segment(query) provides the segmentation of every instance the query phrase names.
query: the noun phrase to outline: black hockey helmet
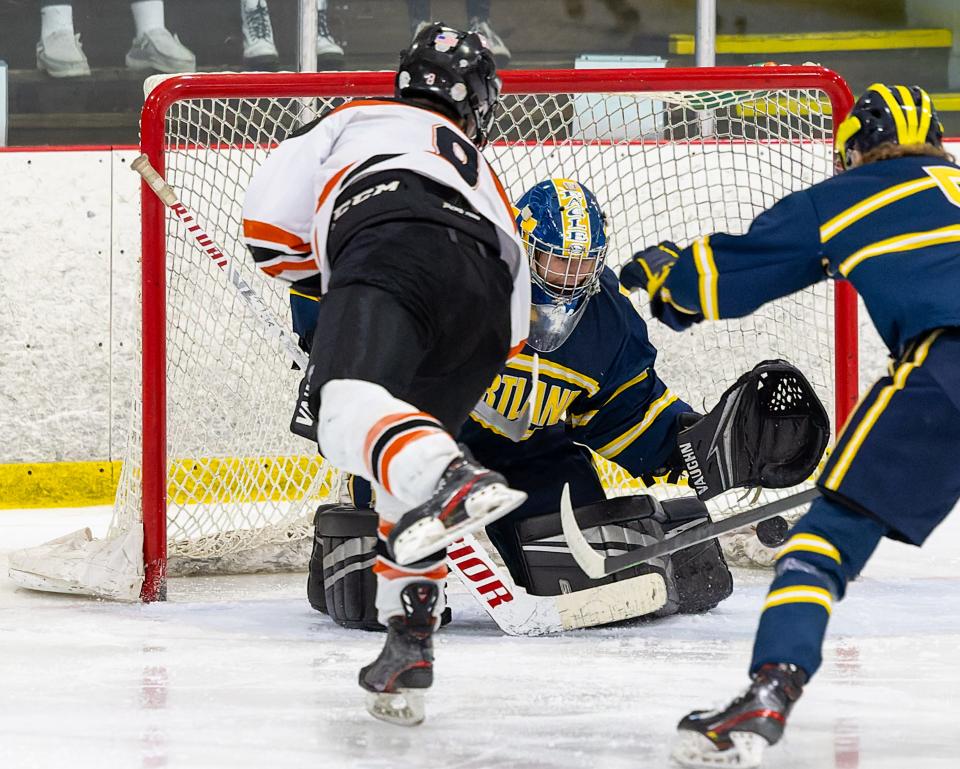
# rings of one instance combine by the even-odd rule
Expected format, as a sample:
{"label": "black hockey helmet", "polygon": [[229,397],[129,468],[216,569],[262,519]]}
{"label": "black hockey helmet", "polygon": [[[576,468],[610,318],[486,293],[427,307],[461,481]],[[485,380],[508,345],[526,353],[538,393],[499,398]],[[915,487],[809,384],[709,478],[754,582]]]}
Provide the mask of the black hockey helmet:
{"label": "black hockey helmet", "polygon": [[452,117],[464,120],[467,132],[479,148],[485,145],[493,123],[501,86],[493,56],[482,37],[475,32],[462,32],[439,23],[434,23],[419,31],[408,49],[402,51],[395,84],[395,95],[399,98],[422,98],[435,103]]}
{"label": "black hockey helmet", "polygon": [[851,164],[850,150],[855,150],[864,153],[884,143],[904,145],[917,145],[928,144],[937,148],[942,148],[943,127],[927,92],[918,86],[886,85],[877,83],[870,86],[858,100],[848,116],[837,128],[835,146],[842,167],[849,168]]}

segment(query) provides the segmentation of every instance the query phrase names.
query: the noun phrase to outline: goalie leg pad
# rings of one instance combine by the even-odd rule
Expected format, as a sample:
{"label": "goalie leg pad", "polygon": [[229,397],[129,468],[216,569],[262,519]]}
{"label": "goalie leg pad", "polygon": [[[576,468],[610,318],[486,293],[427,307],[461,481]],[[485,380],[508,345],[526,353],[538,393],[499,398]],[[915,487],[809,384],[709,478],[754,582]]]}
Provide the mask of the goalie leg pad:
{"label": "goalie leg pad", "polygon": [[[733,578],[718,540],[714,539],[675,552],[670,556],[678,591],[678,613],[684,614],[701,613],[713,608],[733,593]],[[662,506],[662,523],[667,532],[707,522],[708,518],[703,504],[694,497],[663,501]]]}
{"label": "goalie leg pad", "polygon": [[[520,543],[521,567],[526,576],[528,591],[535,595],[556,595],[575,592],[651,573],[661,573],[667,588],[667,603],[651,616],[662,617],[676,613],[679,607],[679,596],[671,560],[669,556],[596,580],[587,576],[576,562],[564,540],[559,512],[526,519],[515,524]],[[577,518],[587,539],[594,548],[608,555],[614,555],[662,540],[666,534],[657,517],[659,507],[650,496],[640,495],[600,501],[577,509]]]}
{"label": "goalie leg pad", "polygon": [[377,553],[377,536],[378,514],[370,509],[358,509],[348,505],[321,505],[315,517],[315,533],[308,580],[308,598],[315,609],[328,614],[339,624],[345,627],[372,630],[384,630],[378,621],[375,604],[376,590],[376,578],[372,570]]}
{"label": "goalie leg pad", "polygon": [[[563,537],[559,514],[550,514],[527,519],[517,524],[517,534],[521,543],[522,565],[530,592],[536,595],[555,595],[574,592],[649,573],[661,573],[667,588],[667,603],[651,616],[662,617],[678,613],[700,613],[713,608],[732,593],[733,581],[717,540],[701,543],[648,563],[596,580],[587,577],[572,556]],[[706,520],[706,508],[695,498],[675,500],[660,504],[647,494],[605,500],[578,508],[576,514],[587,540],[606,555],[614,555],[663,540],[675,530],[699,524]]]}
{"label": "goalie leg pad", "polygon": [[[319,506],[314,521],[314,539],[307,584],[308,600],[314,609],[328,615],[342,627],[384,632],[385,626],[378,621],[378,610],[376,605],[377,579],[372,567],[378,555],[385,552],[377,537],[378,514],[370,508],[357,508],[347,504],[328,504]],[[451,610],[446,606],[441,613],[441,624],[445,625],[451,621]]]}

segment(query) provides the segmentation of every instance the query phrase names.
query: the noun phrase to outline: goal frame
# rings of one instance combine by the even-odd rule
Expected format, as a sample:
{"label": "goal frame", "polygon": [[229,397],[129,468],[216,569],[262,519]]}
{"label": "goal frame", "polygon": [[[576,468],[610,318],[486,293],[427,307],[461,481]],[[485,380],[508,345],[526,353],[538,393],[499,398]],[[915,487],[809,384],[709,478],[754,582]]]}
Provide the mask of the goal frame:
{"label": "goal frame", "polygon": [[[166,598],[167,502],[166,220],[166,210],[144,181],[141,185],[141,206],[142,438],[142,509],[144,572],[141,599],[147,602]],[[825,93],[831,102],[832,116],[846,116],[855,102],[848,86],[838,74],[822,67],[773,66],[669,69],[605,70],[519,70],[502,72],[503,94],[622,93],[657,91],[817,89]],[[141,149],[161,176],[165,173],[165,121],[168,109],[180,99],[281,97],[290,98],[329,97],[375,97],[393,94],[392,72],[327,72],[323,73],[228,73],[180,75],[166,79],[148,94],[141,112]],[[846,281],[837,281],[834,296],[834,374],[835,422],[838,430],[856,403],[858,387],[858,334],[856,293]]]}

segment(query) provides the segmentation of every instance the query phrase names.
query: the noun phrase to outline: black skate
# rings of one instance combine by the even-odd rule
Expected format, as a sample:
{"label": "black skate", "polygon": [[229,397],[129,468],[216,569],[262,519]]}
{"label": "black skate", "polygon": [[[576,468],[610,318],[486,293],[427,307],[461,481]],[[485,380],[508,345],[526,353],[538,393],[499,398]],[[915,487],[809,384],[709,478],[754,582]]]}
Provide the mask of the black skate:
{"label": "black skate", "polygon": [[360,686],[369,692],[367,696],[367,709],[375,718],[399,725],[416,726],[425,719],[423,691],[433,684],[433,657],[432,638],[435,622],[434,611],[440,590],[435,582],[417,582],[408,585],[400,592],[405,614],[388,619],[387,636],[383,649],[375,661],[361,669],[359,677]]}
{"label": "black skate", "polygon": [[496,521],[523,503],[527,497],[526,493],[509,488],[503,476],[480,466],[469,457],[462,456],[450,463],[443,473],[431,498],[402,516],[389,535],[387,545],[394,561],[401,565],[411,564],[439,551],[463,536]]}
{"label": "black skate", "polygon": [[780,664],[766,664],[755,674],[748,689],[723,710],[691,712],[678,723],[678,734],[672,753],[673,759],[683,766],[701,768],[730,767],[749,769],[759,766],[765,748],[778,742],[783,733],[789,713],[801,694],[807,676],[794,665]]}

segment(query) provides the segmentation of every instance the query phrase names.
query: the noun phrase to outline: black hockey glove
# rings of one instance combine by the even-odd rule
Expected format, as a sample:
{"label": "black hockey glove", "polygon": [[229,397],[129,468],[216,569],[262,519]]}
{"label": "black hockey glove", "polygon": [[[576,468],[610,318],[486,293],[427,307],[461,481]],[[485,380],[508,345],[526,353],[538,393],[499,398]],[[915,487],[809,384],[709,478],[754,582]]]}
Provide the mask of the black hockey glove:
{"label": "black hockey glove", "polygon": [[708,500],[728,489],[744,487],[785,488],[804,482],[815,471],[829,440],[830,426],[827,413],[812,387],[800,371],[783,360],[763,361],[738,379],[721,397],[718,403],[707,415],[679,431],[677,441],[681,456],[686,466],[689,482],[700,500]]}
{"label": "black hockey glove", "polygon": [[679,247],[671,241],[665,241],[636,253],[620,271],[620,283],[629,290],[640,288],[646,289],[650,300],[651,313],[656,318],[674,330],[683,330],[704,319],[702,314],[685,311],[671,302],[669,291],[664,284],[680,253]]}

